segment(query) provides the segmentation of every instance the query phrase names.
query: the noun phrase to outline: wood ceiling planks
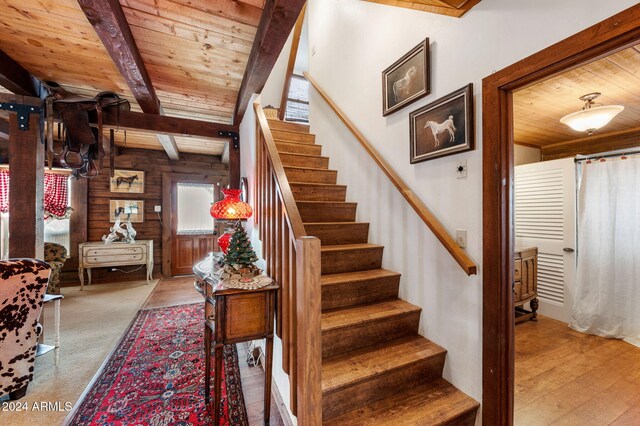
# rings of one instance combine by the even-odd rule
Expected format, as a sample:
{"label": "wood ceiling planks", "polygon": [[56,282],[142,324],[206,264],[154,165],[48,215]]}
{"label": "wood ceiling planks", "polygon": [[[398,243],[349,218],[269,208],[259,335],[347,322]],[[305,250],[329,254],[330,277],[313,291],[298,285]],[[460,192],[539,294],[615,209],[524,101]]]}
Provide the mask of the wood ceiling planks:
{"label": "wood ceiling planks", "polygon": [[601,91],[602,95],[596,102],[606,105],[620,104],[626,108],[605,127],[596,131],[596,135],[627,130],[636,128],[640,122],[640,50],[636,47],[631,47],[575,69],[565,72],[516,92],[513,96],[514,108],[514,142],[533,145],[542,147],[586,137],[585,133],[575,131],[559,121],[563,116],[579,110],[584,105],[578,98],[584,94]]}
{"label": "wood ceiling planks", "polygon": [[369,2],[405,8],[415,10],[456,17],[461,17],[473,7],[481,1],[479,0],[363,0]]}

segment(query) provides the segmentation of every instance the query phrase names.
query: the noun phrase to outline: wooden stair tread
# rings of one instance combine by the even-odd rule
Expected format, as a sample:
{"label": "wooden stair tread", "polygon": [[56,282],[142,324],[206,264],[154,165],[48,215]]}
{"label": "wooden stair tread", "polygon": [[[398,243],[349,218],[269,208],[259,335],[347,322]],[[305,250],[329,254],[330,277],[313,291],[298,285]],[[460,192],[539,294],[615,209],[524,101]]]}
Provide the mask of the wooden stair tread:
{"label": "wooden stair tread", "polygon": [[293,129],[293,130],[305,133],[309,133],[311,127],[307,124],[295,122],[290,122],[272,118],[267,118],[270,128],[289,129]]}
{"label": "wooden stair tread", "polygon": [[369,270],[349,272],[324,275],[321,276],[321,285],[324,286],[338,285],[347,282],[367,281],[373,279],[385,277],[393,277],[401,275],[395,272],[384,269],[372,269],[374,270]]}
{"label": "wooden stair tread", "polygon": [[323,360],[322,369],[322,390],[323,394],[327,393],[353,383],[366,381],[383,374],[388,371],[399,369],[428,358],[443,356],[447,350],[417,334],[413,336],[359,349],[354,351],[346,352]]}
{"label": "wooden stair tread", "polygon": [[[275,138],[274,136],[274,142],[279,143],[290,143],[308,145],[315,145],[315,141],[303,141],[305,140],[296,141],[285,139],[279,138]],[[281,132],[286,132],[283,130],[278,130]]]}
{"label": "wooden stair tread", "polygon": [[[310,188],[317,187],[323,188],[332,187],[337,187],[346,188],[346,185],[334,184],[325,183],[305,182],[289,181],[289,184],[292,185],[309,186]],[[284,167],[289,169],[289,166]]]}
{"label": "wooden stair tread", "polygon": [[[319,155],[307,154],[292,152],[281,152],[280,150],[280,154],[284,154],[290,156],[300,157],[305,158],[324,158],[328,159],[330,158],[325,156]],[[288,143],[286,142],[277,142],[280,143]]]}
{"label": "wooden stair tread", "polygon": [[321,252],[333,252],[351,250],[357,250],[376,249],[383,248],[384,246],[368,243],[361,243],[359,244],[349,244],[331,245],[327,245],[321,246]]}
{"label": "wooden stair tread", "polygon": [[403,391],[386,398],[349,412],[322,424],[329,425],[362,426],[366,425],[389,426],[402,424],[411,425],[431,425],[435,426],[451,424],[463,424],[474,425],[475,413],[479,407],[479,403],[465,394],[443,379],[438,380]]}
{"label": "wooden stair tread", "polygon": [[399,299],[382,302],[332,310],[322,313],[321,320],[321,328],[323,332],[345,327],[350,327],[373,321],[383,321],[387,320],[391,317],[401,316],[411,314],[419,314],[422,309],[403,300]]}
{"label": "wooden stair tread", "polygon": [[295,166],[289,166],[282,166],[285,170],[289,169],[303,171],[319,172],[324,173],[337,173],[337,171],[336,170],[326,169],[307,167]]}

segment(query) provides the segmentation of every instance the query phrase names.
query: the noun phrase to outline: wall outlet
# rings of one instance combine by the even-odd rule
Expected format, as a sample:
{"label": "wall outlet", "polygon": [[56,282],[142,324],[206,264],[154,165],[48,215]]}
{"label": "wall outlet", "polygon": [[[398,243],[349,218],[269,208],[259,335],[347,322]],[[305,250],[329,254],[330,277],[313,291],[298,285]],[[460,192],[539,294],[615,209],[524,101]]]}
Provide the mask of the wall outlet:
{"label": "wall outlet", "polygon": [[154,208],[154,212],[158,213],[162,211],[162,207],[159,205],[155,205]]}
{"label": "wall outlet", "polygon": [[456,232],[456,243],[460,246],[458,247],[465,248],[467,245],[467,231],[463,229],[457,229]]}
{"label": "wall outlet", "polygon": [[458,160],[456,164],[456,174],[458,179],[463,178],[467,178],[467,161],[465,160]]}

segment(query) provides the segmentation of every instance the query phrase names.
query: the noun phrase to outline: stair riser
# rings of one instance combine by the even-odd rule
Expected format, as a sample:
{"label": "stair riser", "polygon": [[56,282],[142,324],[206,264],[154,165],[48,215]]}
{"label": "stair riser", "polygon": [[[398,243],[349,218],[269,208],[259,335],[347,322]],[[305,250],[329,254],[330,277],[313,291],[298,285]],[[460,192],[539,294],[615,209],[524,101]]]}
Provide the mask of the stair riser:
{"label": "stair riser", "polygon": [[338,205],[322,206],[312,203],[298,202],[297,204],[303,222],[351,222],[355,221],[357,205],[347,203]]}
{"label": "stair riser", "polygon": [[321,145],[307,145],[292,143],[276,143],[276,146],[279,152],[290,153],[294,153],[310,155],[320,155],[322,149]]}
{"label": "stair riser", "polygon": [[307,235],[312,235],[318,237],[323,245],[353,244],[366,243],[368,240],[369,223],[354,223],[352,224],[327,224],[305,225]]}
{"label": "stair riser", "polygon": [[274,140],[279,140],[300,143],[308,143],[312,144],[315,143],[315,135],[307,133],[295,132],[291,132],[279,130],[273,130],[272,128],[271,132]]}
{"label": "stair riser", "polygon": [[327,201],[344,202],[346,199],[346,186],[322,186],[298,185],[292,182],[291,187],[294,198],[297,201]]}
{"label": "stair riser", "polygon": [[445,359],[445,352],[435,356],[419,360],[412,364],[393,370],[382,372],[366,381],[353,383],[323,394],[322,406],[323,410],[323,421],[329,420],[349,411],[359,408],[378,400],[383,399],[395,393],[426,383],[431,380],[441,377]]}
{"label": "stair riser", "polygon": [[383,249],[382,247],[374,247],[365,249],[351,250],[323,251],[321,254],[321,264],[322,274],[329,274],[377,269],[381,268]]}
{"label": "stair riser", "polygon": [[318,157],[299,156],[287,154],[280,154],[281,159],[284,166],[305,167],[321,169],[328,169],[329,161],[329,157],[324,157],[316,156]]}
{"label": "stair riser", "polygon": [[285,172],[288,180],[292,182],[315,183],[336,184],[337,180],[337,171],[333,170],[322,170],[296,169],[285,168]]}
{"label": "stair riser", "polygon": [[297,123],[285,122],[277,120],[268,120],[269,126],[272,131],[275,130],[294,132],[309,133],[309,126],[307,125]]}
{"label": "stair riser", "polygon": [[393,276],[373,280],[342,283],[322,287],[322,293],[321,298],[323,311],[326,310],[379,302],[397,298],[399,286],[400,276]]}
{"label": "stair riser", "polygon": [[328,331],[322,333],[322,353],[323,357],[328,357],[368,346],[386,342],[399,338],[413,335],[417,332],[420,316],[420,311],[400,315],[392,317],[386,317],[376,321],[371,321],[355,326],[345,327]]}

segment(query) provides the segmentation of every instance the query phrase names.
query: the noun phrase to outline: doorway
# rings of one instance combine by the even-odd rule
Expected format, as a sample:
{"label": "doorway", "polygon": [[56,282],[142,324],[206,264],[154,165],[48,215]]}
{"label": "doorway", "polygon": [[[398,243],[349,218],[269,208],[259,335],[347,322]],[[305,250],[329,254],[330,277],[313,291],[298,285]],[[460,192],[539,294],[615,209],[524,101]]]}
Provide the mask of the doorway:
{"label": "doorway", "polygon": [[210,205],[220,199],[220,188],[224,183],[217,177],[205,175],[170,173],[163,173],[163,199],[162,216],[163,238],[163,261],[162,270],[163,276],[191,275],[193,266],[199,261],[205,258],[209,252],[218,251],[217,238],[221,230],[220,224],[215,222],[209,213]]}
{"label": "doorway", "polygon": [[640,39],[640,6],[635,6],[494,74],[483,80],[483,210],[483,424],[512,425],[514,404],[514,310],[513,289],[514,275],[513,255],[515,247],[514,239],[514,162],[513,93],[535,82],[637,44]]}

